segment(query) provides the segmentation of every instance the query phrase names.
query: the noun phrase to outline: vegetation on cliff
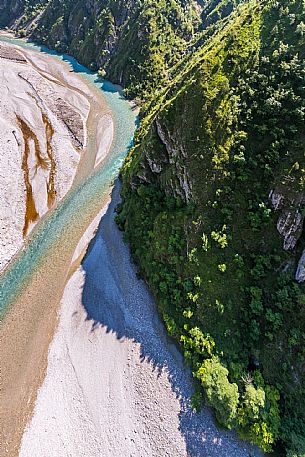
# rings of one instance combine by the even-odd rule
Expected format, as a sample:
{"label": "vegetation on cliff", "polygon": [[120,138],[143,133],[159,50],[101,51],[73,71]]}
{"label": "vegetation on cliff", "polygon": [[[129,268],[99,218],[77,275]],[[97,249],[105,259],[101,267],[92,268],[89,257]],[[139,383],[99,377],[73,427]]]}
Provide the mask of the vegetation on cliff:
{"label": "vegetation on cliff", "polygon": [[198,383],[198,391],[193,400],[196,407],[203,396],[214,409],[217,421],[225,427],[237,429],[242,436],[269,452],[279,443],[284,444],[288,457],[305,455],[305,322],[304,315],[305,297],[303,264],[298,262],[305,248],[303,228],[304,208],[305,159],[303,146],[305,107],[305,6],[303,0],[240,0],[187,1],[182,0],[70,1],[52,0],[48,2],[29,2],[25,13],[16,26],[56,49],[72,53],[83,62],[115,81],[124,84],[127,95],[139,97],[142,104],[142,118],[135,142],[122,170],[123,198],[117,219],[139,268],[154,294],[167,329],[181,347]]}
{"label": "vegetation on cliff", "polygon": [[[303,60],[305,23],[304,5],[302,1],[278,2],[258,2],[252,1],[232,13],[231,17],[184,62],[170,84],[159,95],[138,133],[137,143],[127,159],[123,171],[123,202],[118,219],[142,274],[153,291],[169,332],[181,345],[196,377],[200,382],[220,424],[239,430],[240,434],[269,452],[280,439],[284,443],[289,455],[305,456],[304,352],[305,322],[303,317],[305,300],[304,289],[294,278],[298,260],[304,248],[301,215],[297,235],[294,226],[297,214],[303,214],[303,193],[305,165],[303,141],[305,100],[304,87],[305,69]],[[283,250],[283,239],[291,236],[292,244]],[[279,220],[288,226],[279,234]],[[279,204],[274,204],[273,195],[279,196]]]}
{"label": "vegetation on cliff", "polygon": [[173,0],[131,0],[125,1],[101,0],[94,2],[86,0],[68,0],[63,3],[59,0],[43,0],[39,2],[30,1],[26,5],[20,19],[12,24],[20,35],[30,35],[35,39],[61,52],[70,52],[91,69],[98,70],[113,81],[124,85],[127,95],[147,100],[150,94],[164,81],[168,79],[168,73],[171,67],[176,64],[186,50],[188,41],[192,39],[200,24],[198,5],[195,1]]}

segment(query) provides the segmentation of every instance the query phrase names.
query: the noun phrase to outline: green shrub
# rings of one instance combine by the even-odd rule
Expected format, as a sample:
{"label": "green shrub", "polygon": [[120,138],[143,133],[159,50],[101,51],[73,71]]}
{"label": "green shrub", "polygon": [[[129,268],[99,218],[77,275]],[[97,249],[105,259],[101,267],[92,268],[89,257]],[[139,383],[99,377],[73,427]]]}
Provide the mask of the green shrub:
{"label": "green shrub", "polygon": [[203,362],[201,366],[196,372],[196,376],[201,382],[205,390],[208,401],[215,411],[216,417],[219,423],[229,428],[235,426],[236,422],[239,400],[238,386],[234,383],[230,383],[228,379],[228,371],[221,363],[217,357],[213,357]]}

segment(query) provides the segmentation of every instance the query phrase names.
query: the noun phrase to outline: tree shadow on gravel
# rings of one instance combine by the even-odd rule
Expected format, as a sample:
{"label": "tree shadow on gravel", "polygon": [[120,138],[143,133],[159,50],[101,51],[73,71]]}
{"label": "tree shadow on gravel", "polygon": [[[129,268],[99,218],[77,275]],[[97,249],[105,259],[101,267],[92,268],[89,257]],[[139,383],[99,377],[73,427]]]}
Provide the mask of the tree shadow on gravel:
{"label": "tree shadow on gravel", "polygon": [[180,418],[180,430],[185,439],[188,455],[194,457],[230,456],[234,457],[254,455],[249,447],[244,443],[240,443],[232,433],[217,430],[210,413],[206,408],[199,415],[190,408],[190,398],[193,392],[190,370],[184,365],[182,356],[171,339],[167,335],[165,328],[158,316],[154,301],[145,283],[137,278],[136,269],[130,259],[130,253],[122,238],[122,234],[118,229],[114,221],[115,208],[119,200],[120,184],[117,182],[114,188],[110,205],[100,224],[95,237],[91,242],[82,264],[85,274],[85,281],[82,300],[87,313],[87,318],[92,321],[92,333],[98,326],[103,326],[107,332],[113,332],[119,340],[129,339],[140,345],[141,362],[148,361],[160,376],[164,368],[168,373],[172,388],[180,402],[181,407]]}

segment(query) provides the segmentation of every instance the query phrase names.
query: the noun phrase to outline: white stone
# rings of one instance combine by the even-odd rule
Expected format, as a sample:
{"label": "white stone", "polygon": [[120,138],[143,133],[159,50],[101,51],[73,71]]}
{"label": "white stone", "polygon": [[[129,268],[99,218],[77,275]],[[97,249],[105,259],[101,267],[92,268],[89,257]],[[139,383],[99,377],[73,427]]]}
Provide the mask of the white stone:
{"label": "white stone", "polygon": [[305,248],[304,250],[298,264],[297,270],[295,276],[296,281],[300,283],[305,281]]}

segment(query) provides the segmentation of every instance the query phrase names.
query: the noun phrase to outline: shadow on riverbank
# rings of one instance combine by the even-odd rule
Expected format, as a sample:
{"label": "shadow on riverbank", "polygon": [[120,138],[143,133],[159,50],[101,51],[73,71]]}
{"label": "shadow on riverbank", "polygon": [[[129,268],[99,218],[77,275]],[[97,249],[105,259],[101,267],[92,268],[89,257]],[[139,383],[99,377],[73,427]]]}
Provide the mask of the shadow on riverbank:
{"label": "shadow on riverbank", "polygon": [[[85,272],[85,280],[82,301],[87,313],[88,319],[92,321],[92,333],[100,326],[106,329],[107,333],[113,333],[122,343],[127,339],[140,345],[140,351],[141,363],[149,363],[153,370],[157,370],[159,377],[164,369],[168,372],[171,389],[175,394],[180,403],[179,428],[186,444],[187,455],[193,457],[203,457],[224,456],[237,457],[253,455],[260,455],[256,450],[236,438],[234,434],[224,431],[219,431],[216,427],[210,413],[207,409],[196,415],[190,407],[190,398],[193,392],[190,370],[184,366],[183,359],[173,343],[167,335],[165,328],[159,317],[152,297],[145,283],[137,278],[135,266],[131,263],[129,248],[124,244],[121,234],[114,221],[115,208],[119,200],[120,184],[117,182],[113,191],[111,203],[106,214],[102,219],[95,237],[90,244],[82,265]],[[159,420],[155,416],[154,421]]]}

